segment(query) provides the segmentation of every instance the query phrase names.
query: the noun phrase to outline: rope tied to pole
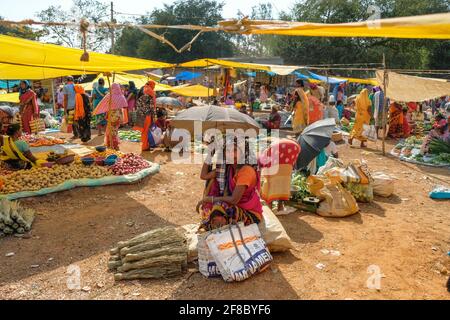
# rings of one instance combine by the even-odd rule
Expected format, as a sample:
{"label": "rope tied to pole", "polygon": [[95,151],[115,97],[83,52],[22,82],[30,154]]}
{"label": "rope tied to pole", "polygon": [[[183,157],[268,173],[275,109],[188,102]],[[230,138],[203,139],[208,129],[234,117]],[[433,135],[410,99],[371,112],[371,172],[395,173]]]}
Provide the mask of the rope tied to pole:
{"label": "rope tied to pole", "polygon": [[80,22],[80,31],[82,35],[82,47],[84,51],[84,52],[80,58],[80,61],[87,62],[89,61],[89,54],[87,51],[87,44],[86,46],[87,38],[87,34],[89,26],[89,22],[85,19],[82,19]]}

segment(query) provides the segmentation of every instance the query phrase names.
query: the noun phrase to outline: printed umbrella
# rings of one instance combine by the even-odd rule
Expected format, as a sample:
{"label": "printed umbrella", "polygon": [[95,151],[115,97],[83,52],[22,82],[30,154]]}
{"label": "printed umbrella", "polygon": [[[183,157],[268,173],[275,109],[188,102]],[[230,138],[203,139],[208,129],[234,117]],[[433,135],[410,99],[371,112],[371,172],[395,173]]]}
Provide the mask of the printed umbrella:
{"label": "printed umbrella", "polygon": [[301,149],[299,144],[295,141],[283,138],[272,142],[270,146],[262,152],[258,159],[259,164],[262,168],[267,167],[267,168],[283,164],[288,164],[294,166],[296,162]]}
{"label": "printed umbrella", "polygon": [[106,113],[110,110],[115,110],[129,107],[127,101],[122,93],[120,85],[114,82],[111,87],[111,93],[109,93],[103,98],[94,111],[94,115],[98,115],[101,114]]}
{"label": "printed umbrella", "polygon": [[244,129],[242,130],[252,129],[259,130],[259,125],[254,119],[247,115],[242,113],[235,109],[215,106],[203,105],[205,106],[200,106],[192,107],[181,112],[171,120],[171,124],[174,128],[185,129],[193,132],[195,122],[201,122],[203,132],[204,131],[213,128],[223,131],[227,129]]}
{"label": "printed umbrella", "polygon": [[296,164],[296,169],[301,169],[306,167],[320,152],[323,149],[330,143],[333,132],[336,126],[335,119],[333,118],[327,118],[329,119],[320,120],[315,122],[304,129],[298,140],[301,147],[301,151],[298,157]]}

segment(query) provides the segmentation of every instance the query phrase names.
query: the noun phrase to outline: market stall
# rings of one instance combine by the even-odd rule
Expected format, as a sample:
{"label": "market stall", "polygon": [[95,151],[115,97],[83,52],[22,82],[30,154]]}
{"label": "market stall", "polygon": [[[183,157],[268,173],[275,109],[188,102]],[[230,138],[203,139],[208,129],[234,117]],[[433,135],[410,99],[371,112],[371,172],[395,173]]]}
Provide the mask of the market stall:
{"label": "market stall", "polygon": [[103,147],[87,147],[78,145],[62,144],[55,144],[47,146],[31,148],[35,157],[40,160],[44,160],[42,166],[36,166],[28,170],[13,170],[1,161],[0,192],[0,197],[10,200],[28,197],[39,196],[80,187],[91,187],[115,184],[126,184],[138,182],[145,177],[159,172],[159,165],[145,160],[141,156],[131,153],[126,154]]}

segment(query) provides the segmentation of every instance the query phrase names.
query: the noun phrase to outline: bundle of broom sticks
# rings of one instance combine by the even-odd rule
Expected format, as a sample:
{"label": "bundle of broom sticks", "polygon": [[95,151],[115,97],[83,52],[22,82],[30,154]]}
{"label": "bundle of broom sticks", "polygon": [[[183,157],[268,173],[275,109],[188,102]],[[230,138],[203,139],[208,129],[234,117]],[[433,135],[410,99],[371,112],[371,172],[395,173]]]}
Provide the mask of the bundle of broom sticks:
{"label": "bundle of broom sticks", "polygon": [[110,250],[110,257],[108,265],[109,270],[113,272],[115,281],[125,280],[142,279],[153,279],[181,275],[187,268],[188,247],[183,233],[173,227],[165,227],[152,230],[139,235],[127,241],[119,242],[116,247]]}
{"label": "bundle of broom sticks", "polygon": [[31,226],[34,220],[35,216],[35,211],[32,209],[23,208],[18,202],[14,201],[10,201],[6,199],[2,199],[0,202],[0,237],[7,235],[18,234],[23,234],[31,230]]}

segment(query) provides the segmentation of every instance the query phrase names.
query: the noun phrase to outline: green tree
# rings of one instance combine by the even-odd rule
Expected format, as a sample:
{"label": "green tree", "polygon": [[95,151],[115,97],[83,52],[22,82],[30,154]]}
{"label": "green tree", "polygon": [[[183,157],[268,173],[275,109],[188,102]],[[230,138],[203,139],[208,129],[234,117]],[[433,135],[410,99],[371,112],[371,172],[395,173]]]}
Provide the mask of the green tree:
{"label": "green tree", "polygon": [[[180,54],[176,52],[170,47],[135,28],[131,27],[124,29],[117,41],[116,51],[120,54],[134,56],[144,58],[161,60],[175,63],[190,60],[207,57],[213,58],[222,57],[227,57],[233,55],[233,44],[230,40],[231,36],[223,33],[207,32],[202,34],[193,44],[191,49]],[[222,18],[221,13],[224,5],[214,0],[207,1],[197,0],[179,0],[170,5],[166,5],[161,9],[157,9],[135,22],[143,24],[148,23],[162,25],[181,25],[188,24],[204,26],[215,26]],[[156,33],[161,34],[178,48],[183,47],[186,43],[190,42],[197,32],[193,31],[169,29],[158,29]]]}
{"label": "green tree", "polygon": [[[10,26],[0,25],[0,34],[2,34],[10,36],[23,38],[31,40],[38,40],[39,38],[42,34],[42,32],[36,32],[31,28],[27,26]],[[0,20],[4,20],[4,18],[0,17]]]}
{"label": "green tree", "polygon": [[[91,23],[100,23],[108,20],[108,5],[96,0],[73,0],[73,6],[67,11],[63,10],[61,6],[51,6],[45,10],[41,11],[36,15],[44,22],[64,22],[73,21],[77,23],[84,18]],[[78,26],[45,26],[43,31],[47,34],[46,41],[56,44],[71,47],[81,47],[82,41],[82,35]],[[87,49],[95,51],[108,51],[110,47],[108,40],[110,36],[110,31],[106,28],[100,28],[90,27],[87,36]]]}
{"label": "green tree", "polygon": [[[256,56],[261,57],[266,56],[270,56],[274,53],[276,41],[276,36],[270,35],[241,35],[239,34],[235,36],[234,35],[233,40],[236,44],[236,54],[243,56],[250,56],[248,57]],[[262,3],[252,7],[252,12],[249,18],[253,20],[273,20],[273,9],[271,3]],[[244,18],[245,16],[240,10],[238,13],[238,19]]]}
{"label": "green tree", "polygon": [[[393,68],[442,68],[448,60],[448,41],[371,38],[342,38],[308,37],[279,37],[276,47],[276,53],[282,56],[287,63],[304,64],[368,63],[377,63],[382,61],[383,52],[385,54],[388,67]],[[416,0],[304,0],[296,3],[290,14],[284,13],[281,19],[307,22],[328,23],[340,23],[367,20],[370,16],[368,9],[371,4],[380,8],[381,18],[419,15],[450,11],[450,3],[446,0],[432,0],[428,1]]]}

